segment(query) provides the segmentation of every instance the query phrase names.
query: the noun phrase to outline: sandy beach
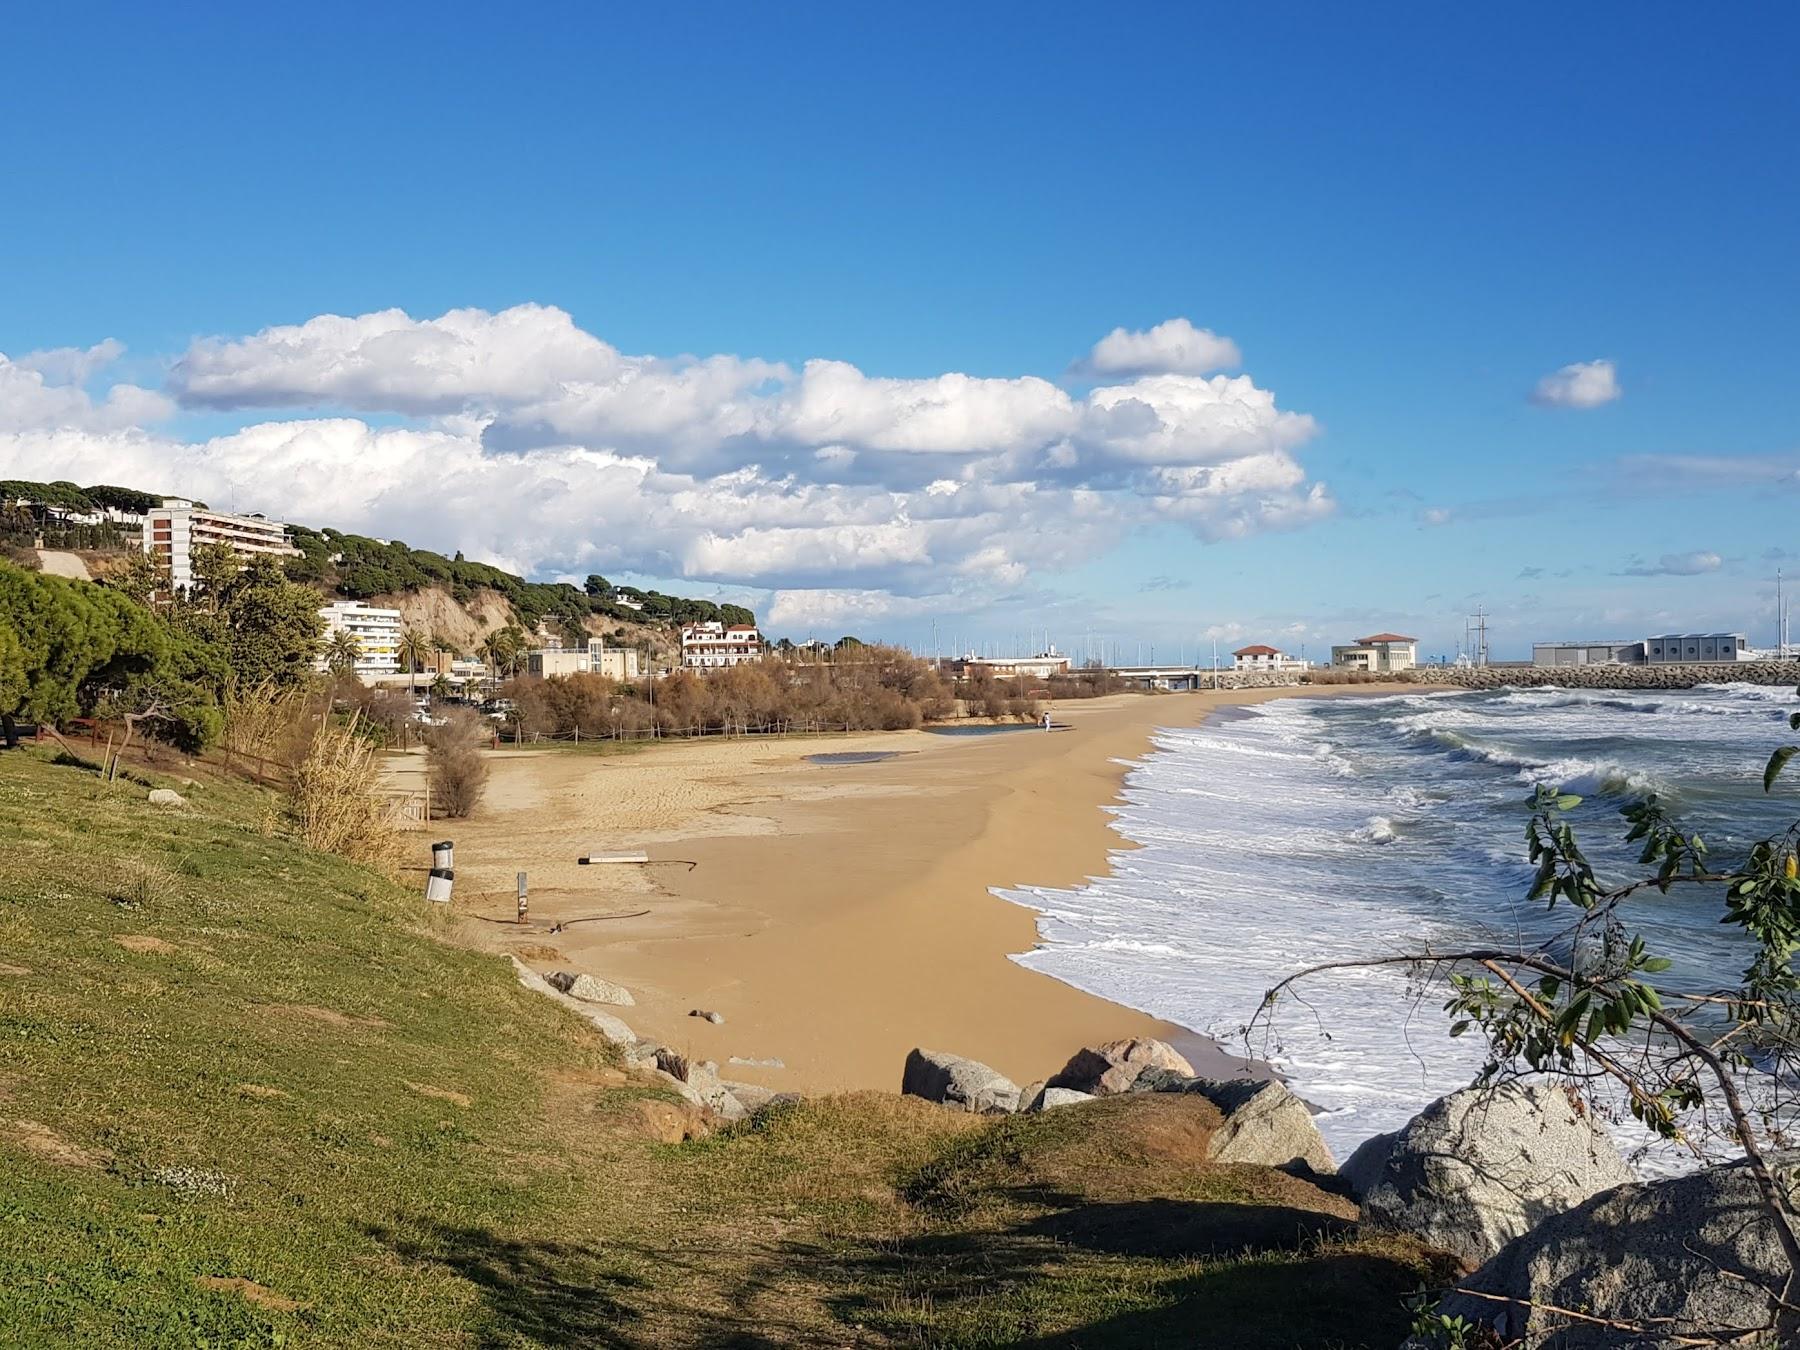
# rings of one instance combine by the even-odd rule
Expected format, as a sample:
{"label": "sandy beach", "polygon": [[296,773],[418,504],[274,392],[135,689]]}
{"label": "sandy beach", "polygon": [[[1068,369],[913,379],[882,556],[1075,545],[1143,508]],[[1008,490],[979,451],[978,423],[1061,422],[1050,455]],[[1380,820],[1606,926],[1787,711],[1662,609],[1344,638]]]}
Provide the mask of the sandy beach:
{"label": "sandy beach", "polygon": [[[1036,914],[989,893],[995,886],[1075,884],[1106,869],[1108,850],[1124,846],[1108,815],[1129,763],[1147,752],[1157,727],[1195,725],[1214,709],[1280,697],[1382,692],[1369,686],[1119,696],[1058,705],[1054,716],[1068,729],[960,737],[923,731],[812,738],[661,743],[635,753],[602,754],[566,746],[493,752],[488,793],[474,818],[432,824],[429,836],[456,840],[456,932],[465,942],[518,954],[536,969],[589,971],[628,987],[638,1004],[619,1013],[643,1036],[719,1063],[726,1076],[799,1091],[897,1087],[905,1055],[915,1044],[950,1050],[988,1062],[1023,1084],[1054,1072],[1078,1046],[1129,1034],[1176,1037],[1214,1073],[1239,1061],[1143,1014],[1076,990],[1007,959],[1036,945]],[[652,865],[580,866],[581,854],[645,850]],[[515,923],[517,872],[529,874],[529,922]],[[808,755],[882,754],[870,762],[819,764]],[[688,1015],[695,1008],[722,1013],[718,1026]],[[402,776],[423,767],[416,757],[393,767]]]}

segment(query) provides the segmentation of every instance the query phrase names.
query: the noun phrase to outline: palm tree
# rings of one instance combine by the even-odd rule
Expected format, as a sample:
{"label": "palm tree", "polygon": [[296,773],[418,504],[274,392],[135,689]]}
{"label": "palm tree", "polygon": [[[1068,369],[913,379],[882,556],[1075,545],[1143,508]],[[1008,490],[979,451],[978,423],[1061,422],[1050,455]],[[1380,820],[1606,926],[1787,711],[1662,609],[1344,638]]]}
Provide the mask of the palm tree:
{"label": "palm tree", "polygon": [[333,633],[326,646],[325,656],[327,669],[334,675],[342,676],[354,673],[356,665],[362,655],[362,646],[357,637],[347,630],[340,628]]}
{"label": "palm tree", "polygon": [[419,630],[409,628],[403,632],[398,644],[397,655],[407,666],[409,674],[414,678],[409,680],[409,691],[415,700],[417,692],[416,676],[423,662],[432,655],[432,644],[429,638]]}
{"label": "palm tree", "polygon": [[506,629],[502,628],[489,633],[483,641],[480,649],[482,657],[488,668],[490,690],[497,685],[501,666],[511,659],[512,651],[512,644]]}

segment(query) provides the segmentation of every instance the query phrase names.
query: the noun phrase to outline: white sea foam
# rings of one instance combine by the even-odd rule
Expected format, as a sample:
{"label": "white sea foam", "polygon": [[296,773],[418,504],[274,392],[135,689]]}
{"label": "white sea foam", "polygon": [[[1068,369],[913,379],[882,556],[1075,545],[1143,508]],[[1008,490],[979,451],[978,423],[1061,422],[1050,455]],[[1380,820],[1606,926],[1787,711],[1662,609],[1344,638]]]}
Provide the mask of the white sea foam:
{"label": "white sea foam", "polygon": [[1371,816],[1362,828],[1354,832],[1354,837],[1360,840],[1380,844],[1392,843],[1398,836],[1394,821],[1384,815]]}
{"label": "white sea foam", "polygon": [[[1114,827],[1138,848],[1113,854],[1111,873],[1073,889],[1021,888],[997,892],[1039,911],[1040,946],[1014,960],[1106,997],[1149,1011],[1274,1063],[1322,1113],[1320,1126],[1340,1158],[1368,1135],[1399,1126],[1432,1098],[1464,1085],[1483,1060],[1483,1042],[1448,1038],[1441,986],[1415,986],[1405,966],[1358,968],[1311,976],[1245,1039],[1266,990],[1305,966],[1502,939],[1542,940],[1566,921],[1521,901],[1530,876],[1519,844],[1530,785],[1550,781],[1597,800],[1582,807],[1583,844],[1626,866],[1636,854],[1606,854],[1601,841],[1617,838],[1617,797],[1699,786],[1761,803],[1740,765],[1767,752],[1769,691],[1730,688],[1683,691],[1680,699],[1597,697],[1569,690],[1271,702],[1232,719],[1158,733],[1155,752],[1128,772]],[[1679,899],[1645,911],[1655,942],[1711,988],[1742,964],[1714,912],[1686,919]]]}

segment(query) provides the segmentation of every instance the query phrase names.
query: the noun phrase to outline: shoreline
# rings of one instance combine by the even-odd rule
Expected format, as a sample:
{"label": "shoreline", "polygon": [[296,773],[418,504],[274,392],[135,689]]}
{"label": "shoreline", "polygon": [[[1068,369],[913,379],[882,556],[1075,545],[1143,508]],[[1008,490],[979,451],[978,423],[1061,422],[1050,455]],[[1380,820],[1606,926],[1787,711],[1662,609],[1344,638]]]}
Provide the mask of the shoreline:
{"label": "shoreline", "polygon": [[[689,1055],[716,1060],[726,1078],[804,1092],[897,1087],[906,1051],[920,1045],[985,1061],[1022,1084],[1053,1074],[1081,1046],[1133,1035],[1173,1041],[1204,1075],[1233,1076],[1270,1071],[1199,1034],[1081,990],[1010,959],[1040,945],[1039,912],[994,893],[1005,887],[1069,888],[1106,872],[1114,850],[1132,847],[1111,825],[1127,773],[1152,750],[1158,729],[1196,726],[1218,710],[1280,698],[1391,694],[1396,687],[1372,684],[1123,695],[1056,706],[1069,731],[1018,730],[978,737],[895,731],[781,743],[746,741],[684,743],[624,757],[535,750],[496,752],[488,798],[473,819],[432,826],[457,839],[459,940],[519,956],[536,970],[583,970],[627,986],[637,1005],[613,1010],[642,1035]],[[645,848],[658,865],[578,868],[574,858],[592,849]],[[513,873],[530,873],[530,925],[514,925]],[[911,751],[861,763],[809,764],[808,754]],[[694,1009],[723,1013],[720,1026],[687,1015]]]}

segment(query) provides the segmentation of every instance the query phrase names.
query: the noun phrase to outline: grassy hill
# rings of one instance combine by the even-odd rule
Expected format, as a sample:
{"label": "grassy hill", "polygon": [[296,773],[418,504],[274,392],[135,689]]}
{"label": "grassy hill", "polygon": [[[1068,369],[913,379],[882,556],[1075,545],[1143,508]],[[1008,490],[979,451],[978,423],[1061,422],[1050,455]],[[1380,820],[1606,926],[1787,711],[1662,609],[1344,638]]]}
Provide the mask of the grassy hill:
{"label": "grassy hill", "polygon": [[1114,1099],[1042,1116],[981,1121],[894,1096],[863,1094],[804,1103],[689,1143],[662,1142],[700,1129],[690,1111],[619,1068],[608,1046],[557,1007],[519,988],[504,962],[458,948],[410,889],[284,839],[272,797],[236,782],[179,783],[187,808],[151,807],[141,784],[107,784],[32,749],[0,756],[0,1340],[2,1344],[135,1346],[730,1346],[802,1345],[1391,1347],[1405,1334],[1401,1295],[1445,1270],[1412,1243],[1357,1236],[1347,1201],[1280,1172],[1200,1162],[1213,1111],[1200,1097]]}

